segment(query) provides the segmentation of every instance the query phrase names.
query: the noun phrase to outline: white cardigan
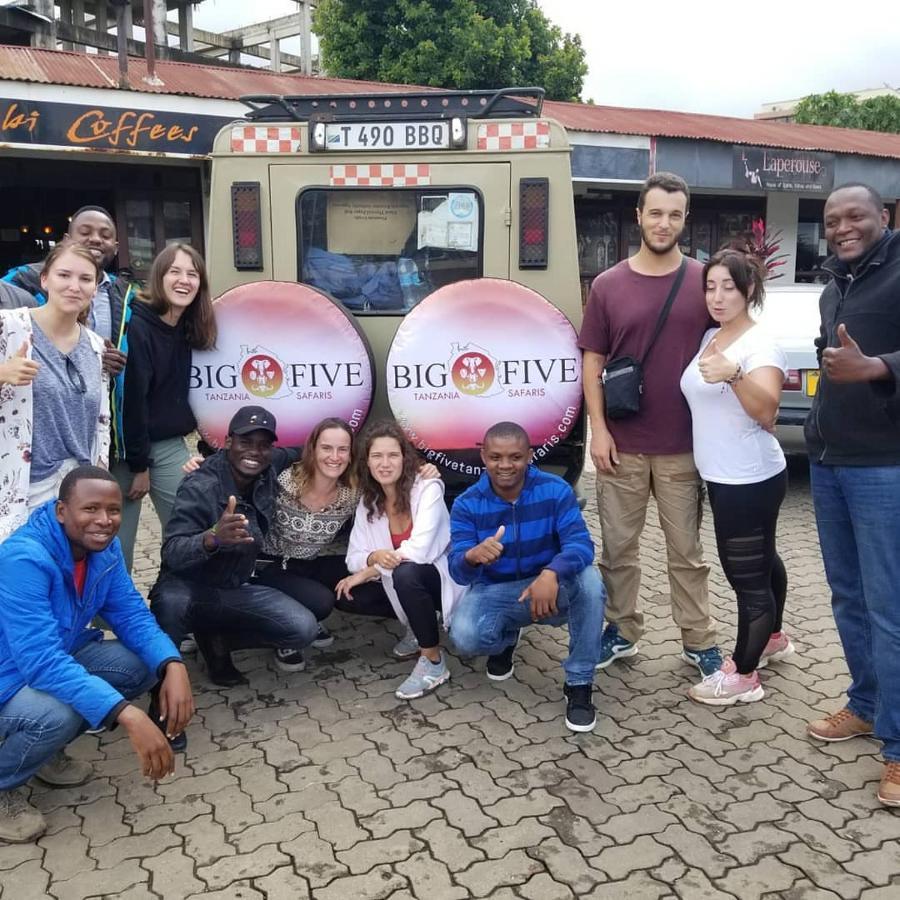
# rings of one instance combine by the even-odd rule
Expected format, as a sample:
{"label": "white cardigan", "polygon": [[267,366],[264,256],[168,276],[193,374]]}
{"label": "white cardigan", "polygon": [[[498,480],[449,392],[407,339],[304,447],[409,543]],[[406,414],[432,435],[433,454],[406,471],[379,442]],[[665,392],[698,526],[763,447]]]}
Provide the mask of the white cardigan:
{"label": "white cardigan", "polygon": [[[401,543],[397,552],[409,561],[421,564],[434,564],[440,576],[442,608],[444,627],[448,628],[453,607],[465,589],[450,578],[447,561],[447,553],[450,543],[450,517],[443,499],[445,485],[438,479],[426,480],[417,477],[411,490],[412,531],[410,537]],[[387,515],[375,515],[372,521],[368,521],[368,512],[361,499],[356,511],[346,559],[348,570],[354,573],[366,568],[368,555],[376,550],[393,548]],[[399,620],[407,625],[407,619],[393,585],[392,571],[378,567],[383,587]]]}

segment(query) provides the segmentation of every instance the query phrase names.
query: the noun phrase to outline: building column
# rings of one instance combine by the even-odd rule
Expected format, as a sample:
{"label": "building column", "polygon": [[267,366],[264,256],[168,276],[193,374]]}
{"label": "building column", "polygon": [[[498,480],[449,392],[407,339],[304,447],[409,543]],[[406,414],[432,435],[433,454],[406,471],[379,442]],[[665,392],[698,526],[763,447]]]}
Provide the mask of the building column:
{"label": "building column", "polygon": [[157,53],[160,58],[166,58],[168,44],[167,40],[166,21],[167,8],[165,0],[152,0],[153,31],[153,35],[157,49]]}
{"label": "building column", "polygon": [[795,282],[799,208],[800,195],[787,192],[768,192],[767,196],[766,217],[766,227],[769,232],[781,230],[780,248],[777,255],[787,254],[784,264],[776,271],[781,274],[780,283],[791,284]]}
{"label": "building column", "polygon": [[194,52],[194,47],[192,13],[192,7],[190,3],[185,3],[179,7],[178,14],[179,37],[180,49],[186,52]]}

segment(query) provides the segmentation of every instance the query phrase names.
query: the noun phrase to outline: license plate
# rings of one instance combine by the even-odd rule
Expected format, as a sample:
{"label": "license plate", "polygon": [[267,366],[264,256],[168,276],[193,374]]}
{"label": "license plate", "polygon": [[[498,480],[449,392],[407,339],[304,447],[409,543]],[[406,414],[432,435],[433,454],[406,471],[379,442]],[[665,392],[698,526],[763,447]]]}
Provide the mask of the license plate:
{"label": "license plate", "polygon": [[806,371],[805,392],[807,396],[812,397],[816,394],[819,382],[819,371]]}
{"label": "license plate", "polygon": [[372,123],[327,123],[326,128],[326,149],[336,151],[408,150],[431,149],[450,149],[450,124],[447,120],[436,122],[394,122]]}

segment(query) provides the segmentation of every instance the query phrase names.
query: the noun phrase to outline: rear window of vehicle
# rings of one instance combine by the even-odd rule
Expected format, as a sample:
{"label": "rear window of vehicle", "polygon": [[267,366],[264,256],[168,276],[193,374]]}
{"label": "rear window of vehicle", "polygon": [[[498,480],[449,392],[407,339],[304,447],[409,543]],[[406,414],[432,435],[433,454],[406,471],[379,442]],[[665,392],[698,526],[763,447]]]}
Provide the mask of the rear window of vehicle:
{"label": "rear window of vehicle", "polygon": [[482,276],[482,201],[479,193],[469,188],[315,189],[304,190],[297,198],[298,240],[298,279],[330,294],[350,311],[362,314],[403,315],[439,286]]}

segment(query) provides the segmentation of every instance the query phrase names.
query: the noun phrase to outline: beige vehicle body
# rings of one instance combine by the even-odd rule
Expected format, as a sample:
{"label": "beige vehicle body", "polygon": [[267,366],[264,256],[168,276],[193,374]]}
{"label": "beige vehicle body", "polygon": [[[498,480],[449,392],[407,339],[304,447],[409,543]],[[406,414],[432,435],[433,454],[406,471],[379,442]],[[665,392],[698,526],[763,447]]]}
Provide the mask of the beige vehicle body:
{"label": "beige vehicle body", "polygon": [[[385,368],[391,344],[408,311],[437,288],[465,279],[486,278],[515,282],[540,294],[578,329],[582,315],[568,139],[562,126],[540,115],[541,91],[517,89],[532,96],[517,100],[517,91],[450,93],[327,98],[246,98],[252,109],[247,120],[225,127],[214,141],[207,251],[213,297],[237,285],[263,281],[306,282],[328,294],[352,314],[372,349],[375,388],[369,418],[390,417]],[[393,273],[410,267],[407,258],[414,259],[412,297],[407,289],[400,309],[394,280],[369,295],[341,296],[342,280],[328,275],[328,266],[364,262],[368,271]],[[575,483],[580,475],[583,458],[583,417],[579,403],[572,429],[540,462]],[[429,221],[444,228],[447,208],[461,207],[465,221],[448,237],[428,238]],[[318,275],[310,277],[312,261]]]}

